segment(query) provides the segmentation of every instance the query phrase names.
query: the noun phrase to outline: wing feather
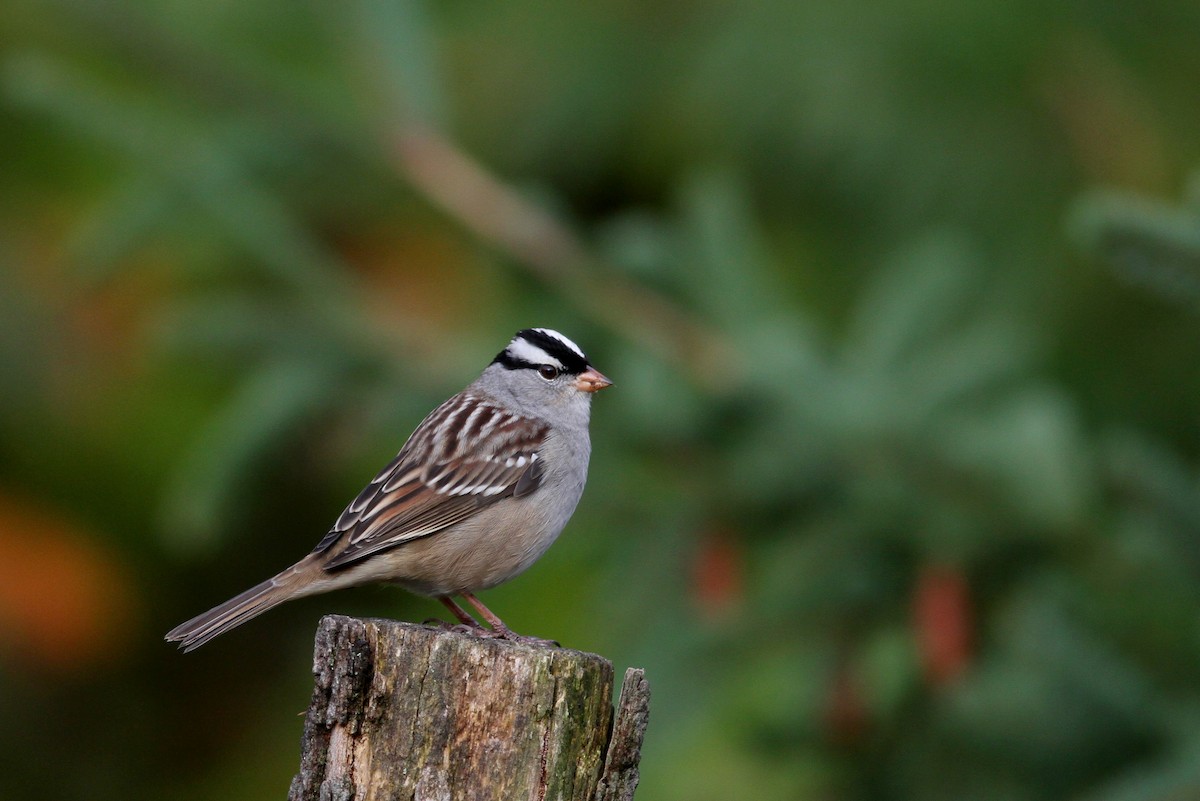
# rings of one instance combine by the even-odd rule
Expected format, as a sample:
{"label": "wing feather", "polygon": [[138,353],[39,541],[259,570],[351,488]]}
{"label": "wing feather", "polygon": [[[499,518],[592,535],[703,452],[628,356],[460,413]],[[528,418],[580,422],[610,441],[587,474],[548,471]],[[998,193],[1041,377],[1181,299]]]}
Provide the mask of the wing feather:
{"label": "wing feather", "polygon": [[337,549],[324,567],[333,571],[418,538],[429,536],[464,520],[490,504],[514,494],[519,486],[525,496],[539,485],[542,467],[538,453],[550,429],[544,422],[506,412],[485,398],[463,393],[443,403],[424,420],[399,453],[348,506],[314,551]]}

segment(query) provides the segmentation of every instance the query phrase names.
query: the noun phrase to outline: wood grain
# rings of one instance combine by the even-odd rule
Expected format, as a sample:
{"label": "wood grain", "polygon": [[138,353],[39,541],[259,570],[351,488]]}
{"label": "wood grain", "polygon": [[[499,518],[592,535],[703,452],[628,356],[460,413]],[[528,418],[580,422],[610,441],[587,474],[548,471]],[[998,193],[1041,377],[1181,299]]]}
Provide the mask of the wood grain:
{"label": "wood grain", "polygon": [[601,656],[566,649],[510,642],[392,621],[326,616],[319,625],[314,656],[315,687],[304,730],[300,771],[292,781],[290,801],[529,799],[533,801],[626,801],[632,797],[650,697],[642,671],[629,671],[615,727],[612,707],[613,665]]}

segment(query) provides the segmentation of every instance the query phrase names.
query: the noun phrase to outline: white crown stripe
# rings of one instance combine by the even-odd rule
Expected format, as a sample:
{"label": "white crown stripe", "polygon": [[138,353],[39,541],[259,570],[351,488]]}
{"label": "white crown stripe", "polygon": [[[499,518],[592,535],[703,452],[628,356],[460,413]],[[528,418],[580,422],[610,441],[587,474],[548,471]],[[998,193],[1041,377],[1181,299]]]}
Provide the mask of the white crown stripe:
{"label": "white crown stripe", "polygon": [[563,369],[564,365],[558,359],[553,357],[541,348],[518,336],[512,340],[507,349],[508,353],[516,360],[538,365],[547,364]]}
{"label": "white crown stripe", "polygon": [[558,340],[571,349],[581,358],[586,358],[581,348],[571,340],[562,334],[554,330],[545,328],[535,328],[536,331]]}

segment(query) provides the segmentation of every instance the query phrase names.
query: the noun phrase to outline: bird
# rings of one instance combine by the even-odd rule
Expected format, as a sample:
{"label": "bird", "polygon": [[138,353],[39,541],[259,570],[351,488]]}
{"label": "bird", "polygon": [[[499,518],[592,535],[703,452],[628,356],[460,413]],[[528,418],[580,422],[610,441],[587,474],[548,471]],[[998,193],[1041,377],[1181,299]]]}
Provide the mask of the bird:
{"label": "bird", "polygon": [[[271,578],[172,629],[164,638],[188,652],[286,601],[349,587],[375,583],[393,583],[415,594],[439,599],[460,623],[445,627],[506,640],[549,642],[516,634],[474,595],[523,573],[553,544],[573,514],[585,487],[591,448],[589,430],[592,394],[613,384],[593,366],[577,344],[550,328],[521,329],[472,383],[427,414],[396,455],[349,504],[309,554]],[[453,599],[463,597],[488,624],[486,628]]]}

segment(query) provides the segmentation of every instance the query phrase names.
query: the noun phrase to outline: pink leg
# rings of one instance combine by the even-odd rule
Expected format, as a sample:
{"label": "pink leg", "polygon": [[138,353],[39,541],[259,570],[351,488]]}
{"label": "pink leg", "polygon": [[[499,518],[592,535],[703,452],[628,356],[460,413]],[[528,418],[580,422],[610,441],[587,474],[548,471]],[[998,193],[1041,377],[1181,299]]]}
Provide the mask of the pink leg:
{"label": "pink leg", "polygon": [[463,624],[472,628],[479,628],[480,624],[475,620],[459,605],[450,596],[440,596],[436,599],[447,607],[454,616]]}
{"label": "pink leg", "polygon": [[496,632],[502,635],[512,635],[511,631],[501,619],[493,613],[477,598],[473,594],[464,592],[462,595],[481,615]]}

